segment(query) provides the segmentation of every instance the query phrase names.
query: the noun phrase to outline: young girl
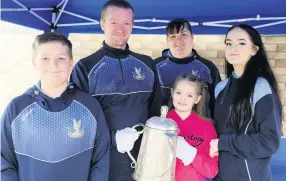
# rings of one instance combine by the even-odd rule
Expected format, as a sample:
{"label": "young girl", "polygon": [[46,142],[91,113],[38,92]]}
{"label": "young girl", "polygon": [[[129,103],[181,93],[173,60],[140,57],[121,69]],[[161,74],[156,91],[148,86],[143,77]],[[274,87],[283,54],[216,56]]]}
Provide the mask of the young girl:
{"label": "young girl", "polygon": [[188,73],[184,73],[176,79],[173,86],[172,93],[172,98],[170,103],[170,107],[173,108],[167,115],[167,117],[175,121],[177,124],[180,130],[177,142],[176,156],[177,156],[176,164],[175,181],[205,181],[205,178],[213,178],[218,173],[217,157],[210,157],[209,152],[210,140],[215,139],[216,135],[215,129],[211,121],[207,117],[206,97],[207,91],[207,87],[205,83],[201,81],[198,77]]}
{"label": "young girl", "polygon": [[277,82],[271,69],[266,55],[261,37],[255,29],[248,25],[241,24],[233,26],[228,32],[225,39],[226,49],[225,48],[227,78],[216,86],[215,92],[216,96],[214,118],[219,139],[211,140],[210,151],[210,155],[216,155],[219,150],[219,172],[216,181],[271,181],[271,172],[270,165],[271,157],[278,148],[280,143],[282,114],[282,105],[278,93]]}

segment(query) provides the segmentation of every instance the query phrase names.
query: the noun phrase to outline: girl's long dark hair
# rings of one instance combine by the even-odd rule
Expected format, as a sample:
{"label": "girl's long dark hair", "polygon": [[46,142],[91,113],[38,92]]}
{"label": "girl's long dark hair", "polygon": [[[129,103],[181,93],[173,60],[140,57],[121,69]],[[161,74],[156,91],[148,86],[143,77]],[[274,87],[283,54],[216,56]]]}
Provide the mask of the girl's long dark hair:
{"label": "girl's long dark hair", "polygon": [[[177,77],[173,85],[173,89],[175,89],[175,88],[180,81],[185,80],[189,81],[190,82],[196,83],[197,87],[197,94],[202,96],[198,104],[196,104],[193,106],[193,110],[196,114],[202,118],[211,120],[210,119],[210,115],[208,107],[208,102],[209,100],[208,95],[209,97],[207,84],[203,81],[201,81],[199,77],[189,73],[183,73],[183,74]],[[170,97],[169,104],[168,103],[169,109],[169,110],[174,108],[173,103],[172,97]]]}
{"label": "girl's long dark hair", "polygon": [[[249,35],[250,39],[255,46],[259,47],[259,49],[255,55],[251,57],[251,58],[246,65],[244,72],[242,76],[239,80],[241,89],[238,92],[230,110],[229,118],[232,124],[236,131],[240,131],[248,123],[252,116],[252,106],[250,100],[252,100],[255,85],[258,77],[262,77],[266,79],[270,85],[282,108],[281,98],[280,100],[279,96],[278,85],[275,77],[271,69],[265,50],[260,34],[252,27],[248,25],[244,24],[238,24],[240,25],[235,25],[230,28],[227,34],[232,30],[236,28],[239,28],[245,31]],[[226,61],[225,62],[225,70],[227,77],[231,76],[234,70],[233,66]],[[282,118],[281,120],[281,126],[282,124]]]}

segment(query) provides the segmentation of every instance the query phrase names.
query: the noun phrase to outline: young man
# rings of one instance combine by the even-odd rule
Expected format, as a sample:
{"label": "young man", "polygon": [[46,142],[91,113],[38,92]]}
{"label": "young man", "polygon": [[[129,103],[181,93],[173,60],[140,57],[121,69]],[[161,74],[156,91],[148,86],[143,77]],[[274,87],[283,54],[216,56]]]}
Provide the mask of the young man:
{"label": "young man", "polygon": [[111,147],[110,158],[111,160],[109,181],[129,181],[133,180],[131,177],[133,170],[130,165],[132,161],[125,152],[132,151],[134,155],[138,154],[140,144],[139,140],[135,143],[139,136],[136,130],[131,127],[139,123],[145,123],[149,117],[159,114],[160,98],[160,90],[157,86],[154,70],[152,65],[153,61],[150,57],[132,52],[129,48],[127,42],[130,36],[133,27],[134,13],[133,7],[126,1],[108,1],[103,8],[100,24],[105,36],[105,40],[101,49],[89,56],[79,61],[75,66],[71,76],[71,81],[76,83],[82,90],[97,98],[103,109],[111,135]]}
{"label": "young man", "polygon": [[107,126],[103,112],[98,102],[90,96],[82,92],[74,85],[67,82],[72,68],[72,45],[70,41],[62,35],[55,33],[48,33],[37,36],[33,49],[33,65],[39,74],[40,80],[38,84],[29,89],[23,94],[13,99],[6,109],[1,119],[1,180],[4,181],[76,181],[107,181],[109,173],[109,159],[110,139]]}
{"label": "young man", "polygon": [[182,19],[175,19],[168,23],[166,29],[167,41],[167,45],[169,49],[164,50],[161,57],[155,59],[156,63],[156,68],[158,73],[159,83],[161,87],[162,95],[162,104],[165,105],[169,103],[171,88],[176,78],[183,73],[192,73],[200,77],[202,81],[206,82],[208,86],[209,98],[205,104],[209,104],[209,110],[210,115],[213,115],[214,103],[215,100],[214,95],[214,89],[216,84],[220,82],[221,78],[220,77],[219,71],[215,65],[210,61],[203,58],[199,56],[195,49],[193,49],[193,39],[194,37],[190,23],[186,20]]}

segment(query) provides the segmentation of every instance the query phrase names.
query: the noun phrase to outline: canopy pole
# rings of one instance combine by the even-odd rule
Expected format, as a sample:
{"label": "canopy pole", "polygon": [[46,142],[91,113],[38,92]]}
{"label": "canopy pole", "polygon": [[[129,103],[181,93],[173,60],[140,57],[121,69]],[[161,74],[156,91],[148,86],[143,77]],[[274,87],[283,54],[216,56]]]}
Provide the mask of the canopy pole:
{"label": "canopy pole", "polygon": [[73,16],[83,19],[88,21],[95,22],[99,23],[99,21],[94,19],[83,16],[75,13],[69,12],[71,11],[62,10],[63,13]]}
{"label": "canopy pole", "polygon": [[88,22],[86,23],[74,23],[60,24],[56,25],[59,27],[76,26],[80,26],[93,25],[97,25],[100,23],[96,22]]}
{"label": "canopy pole", "polygon": [[51,8],[33,8],[27,9],[29,8],[2,8],[1,10],[0,8],[0,13],[1,11],[6,12],[11,12],[26,11],[30,11],[28,10],[33,11],[49,11],[53,9]]}
{"label": "canopy pole", "polygon": [[286,23],[286,20],[282,21],[280,21],[266,24],[254,26],[254,28],[261,28],[275,25],[282,24]]}
{"label": "canopy pole", "polygon": [[222,24],[212,23],[202,23],[203,26],[208,26],[221,27],[225,27],[229,28],[233,26],[231,25]]}
{"label": "canopy pole", "polygon": [[62,0],[56,7],[58,8],[67,0]]}
{"label": "canopy pole", "polygon": [[[56,19],[54,23],[56,25],[58,23],[59,19],[61,16],[63,12],[63,11],[65,8],[68,2],[68,0],[66,0],[64,3],[63,7],[59,10],[59,14]],[[58,8],[58,7],[57,6],[57,8]]]}
{"label": "canopy pole", "polygon": [[55,32],[56,28],[56,26],[55,21],[57,16],[58,10],[57,6],[53,6],[52,8],[54,9],[50,12],[52,12],[52,18],[50,28],[51,28],[51,32]]}
{"label": "canopy pole", "polygon": [[24,5],[18,1],[16,0],[12,0],[12,1],[20,6],[24,9],[27,9],[29,13],[30,13],[45,23],[49,25],[50,25],[50,23],[40,16],[30,9],[28,8]]}
{"label": "canopy pole", "polygon": [[52,24],[51,28],[51,32],[54,32],[55,30],[55,26],[54,28],[55,23],[54,25],[56,18],[56,12],[52,12],[52,21],[51,26]]}

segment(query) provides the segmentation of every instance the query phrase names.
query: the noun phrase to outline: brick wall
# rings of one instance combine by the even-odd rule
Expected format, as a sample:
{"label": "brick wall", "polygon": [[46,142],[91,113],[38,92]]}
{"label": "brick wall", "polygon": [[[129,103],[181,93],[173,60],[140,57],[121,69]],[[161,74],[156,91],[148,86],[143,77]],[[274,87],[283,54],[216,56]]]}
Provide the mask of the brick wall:
{"label": "brick wall", "polygon": [[[286,36],[276,37],[264,37],[263,38],[271,66],[273,69],[278,81],[283,105],[284,107],[284,132],[286,135]],[[216,64],[220,71],[223,77],[225,77],[224,72],[224,48],[225,46],[223,42],[224,40],[224,36],[202,35],[196,35],[195,38],[195,48],[201,56],[206,58],[212,61]],[[166,37],[162,35],[132,35],[129,44],[131,49],[136,52],[145,54],[150,56],[154,58],[161,56],[162,49],[166,48]],[[92,53],[102,46],[103,36],[101,35],[92,35],[72,34],[70,38],[74,46],[74,56],[76,61]]]}
{"label": "brick wall", "polygon": [[[8,102],[14,97],[24,92],[29,87],[38,79],[33,70],[31,62],[32,54],[31,46],[36,34],[1,34],[0,37],[1,41],[0,56],[1,63],[0,70],[0,75],[1,85],[6,87],[1,89],[0,90],[0,115]],[[284,131],[286,135],[286,36],[282,37],[263,37],[266,47],[268,55],[270,59],[270,63],[276,74],[281,92],[282,101],[284,106]],[[217,36],[197,35],[195,38],[195,47],[200,54],[202,56],[214,62],[218,67],[221,73],[223,74],[224,56],[224,43],[223,45],[224,36]],[[132,35],[129,44],[132,50],[136,52],[145,54],[153,57],[154,58],[160,56],[162,49],[166,48],[165,36],[161,35]],[[77,34],[71,34],[70,37],[74,47],[74,59],[76,61],[92,53],[100,48],[103,40],[103,35]]]}

